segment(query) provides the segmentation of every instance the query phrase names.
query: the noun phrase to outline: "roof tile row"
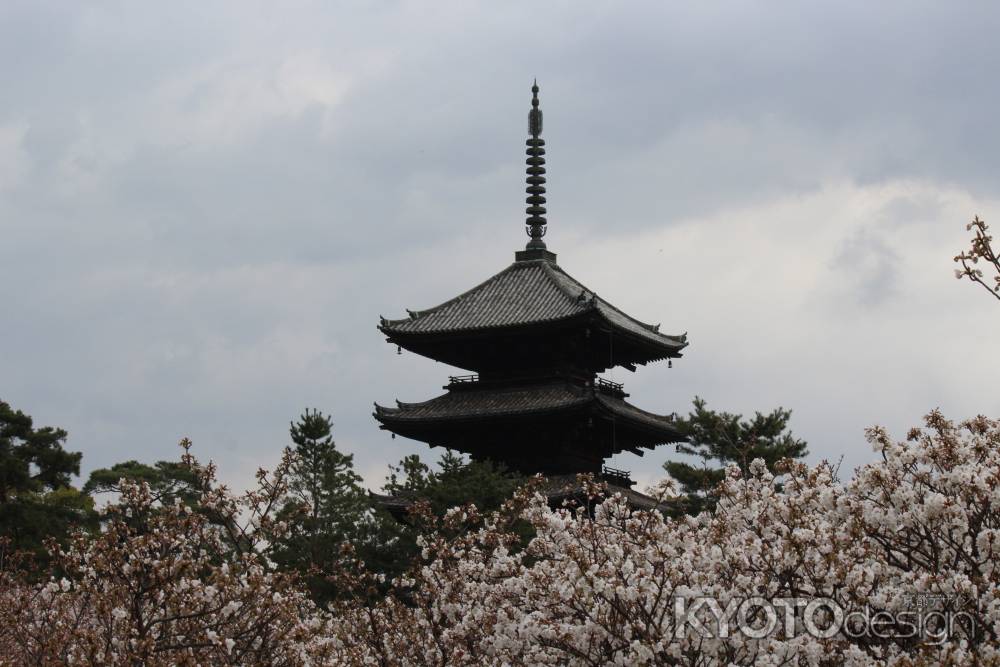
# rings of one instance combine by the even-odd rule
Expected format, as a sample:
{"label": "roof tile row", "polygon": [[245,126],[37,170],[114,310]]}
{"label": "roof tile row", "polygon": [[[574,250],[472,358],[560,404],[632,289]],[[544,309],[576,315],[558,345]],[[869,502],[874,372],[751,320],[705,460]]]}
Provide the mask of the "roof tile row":
{"label": "roof tile row", "polygon": [[672,418],[642,410],[621,399],[588,387],[581,387],[565,382],[508,388],[485,388],[462,391],[451,391],[427,401],[416,403],[405,403],[397,401],[397,407],[393,408],[376,405],[375,416],[381,421],[402,422],[406,421],[415,422],[522,415],[594,405],[604,409],[616,417],[657,430],[676,430]]}
{"label": "roof tile row", "polygon": [[524,325],[561,320],[595,310],[614,327],[675,351],[687,346],[686,335],[672,336],[659,333],[658,327],[635,320],[600,297],[570,276],[557,265],[544,260],[517,261],[472,289],[433,308],[410,313],[410,318],[395,320],[382,320],[380,327],[385,333],[445,333]]}

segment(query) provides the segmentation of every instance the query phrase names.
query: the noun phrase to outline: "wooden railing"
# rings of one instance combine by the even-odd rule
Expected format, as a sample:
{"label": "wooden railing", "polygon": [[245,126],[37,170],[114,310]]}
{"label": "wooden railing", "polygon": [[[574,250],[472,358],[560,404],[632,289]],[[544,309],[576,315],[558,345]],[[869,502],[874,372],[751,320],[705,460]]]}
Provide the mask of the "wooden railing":
{"label": "wooden railing", "polygon": [[597,379],[597,383],[599,387],[606,388],[619,391],[623,391],[623,383],[618,383],[611,381],[598,377]]}
{"label": "wooden railing", "polygon": [[602,473],[602,478],[609,483],[628,488],[634,485],[634,481],[631,479],[629,471],[614,468],[607,466],[603,466]]}
{"label": "wooden railing", "polygon": [[600,391],[607,393],[620,398],[624,398],[626,395],[623,388],[623,384],[610,381],[603,378],[597,377],[595,383],[596,388]]}

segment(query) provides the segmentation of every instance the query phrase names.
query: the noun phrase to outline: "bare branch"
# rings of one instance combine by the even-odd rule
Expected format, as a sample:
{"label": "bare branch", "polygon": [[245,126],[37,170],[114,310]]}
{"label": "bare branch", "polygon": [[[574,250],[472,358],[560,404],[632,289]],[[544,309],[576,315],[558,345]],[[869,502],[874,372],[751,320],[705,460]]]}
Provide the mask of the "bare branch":
{"label": "bare branch", "polygon": [[[1000,300],[1000,259],[996,250],[992,245],[992,236],[988,234],[988,225],[976,215],[973,221],[967,225],[967,231],[973,231],[974,235],[969,249],[954,257],[954,261],[961,264],[962,269],[956,269],[955,274],[958,279],[967,278],[988,291],[991,295]],[[982,269],[977,266],[981,259],[992,273],[991,280],[985,277]]]}

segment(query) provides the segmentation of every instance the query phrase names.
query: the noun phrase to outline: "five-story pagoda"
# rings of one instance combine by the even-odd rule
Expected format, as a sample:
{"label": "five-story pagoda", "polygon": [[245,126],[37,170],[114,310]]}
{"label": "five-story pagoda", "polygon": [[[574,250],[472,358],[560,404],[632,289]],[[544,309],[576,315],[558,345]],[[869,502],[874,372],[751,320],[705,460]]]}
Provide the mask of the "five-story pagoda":
{"label": "five-story pagoda", "polygon": [[443,395],[421,403],[398,403],[396,408],[376,406],[374,415],[384,429],[402,436],[467,453],[475,459],[489,459],[528,474],[540,473],[552,477],[586,472],[602,474],[608,481],[629,487],[628,475],[602,467],[604,460],[624,450],[639,454],[660,444],[682,440],[669,417],[646,412],[628,403],[622,385],[596,377],[601,372],[619,365],[633,372],[640,365],[681,356],[687,337],[661,334],[658,326],[645,324],[625,314],[563,271],[543,240],[546,231],[545,152],[537,82],[533,87],[527,146],[527,230],[530,240],[511,265],[474,288],[435,307],[420,311],[408,311],[409,317],[397,320],[382,319],[378,327],[392,344],[473,373],[451,377]]}

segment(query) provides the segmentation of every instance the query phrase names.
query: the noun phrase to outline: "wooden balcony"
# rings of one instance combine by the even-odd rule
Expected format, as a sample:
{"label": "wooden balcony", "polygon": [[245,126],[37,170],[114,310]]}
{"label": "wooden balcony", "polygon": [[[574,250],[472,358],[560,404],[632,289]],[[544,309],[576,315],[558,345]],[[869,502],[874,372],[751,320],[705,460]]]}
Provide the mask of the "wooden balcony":
{"label": "wooden balcony", "polygon": [[610,381],[603,378],[597,377],[595,381],[595,388],[603,393],[613,396],[617,398],[623,399],[629,396],[623,389],[623,384]]}
{"label": "wooden balcony", "polygon": [[610,485],[622,487],[628,489],[632,487],[635,483],[630,477],[630,472],[614,468],[607,466],[603,466],[601,478]]}

